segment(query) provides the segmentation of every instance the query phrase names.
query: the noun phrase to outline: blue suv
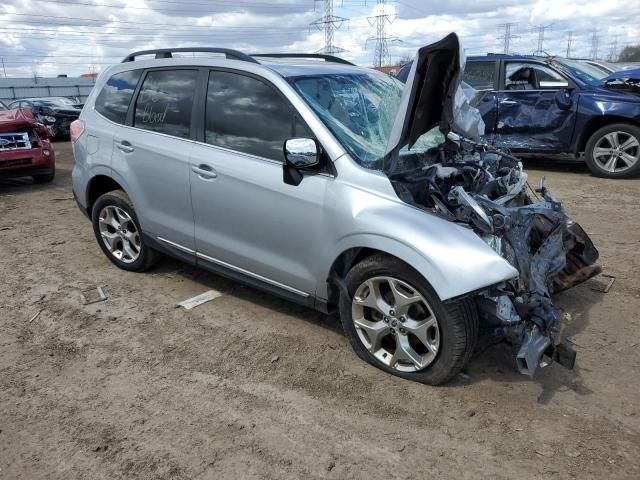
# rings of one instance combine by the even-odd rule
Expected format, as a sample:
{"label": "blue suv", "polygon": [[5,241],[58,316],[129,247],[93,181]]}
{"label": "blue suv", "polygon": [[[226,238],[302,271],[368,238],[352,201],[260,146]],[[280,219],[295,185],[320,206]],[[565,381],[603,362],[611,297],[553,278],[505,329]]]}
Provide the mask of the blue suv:
{"label": "blue suv", "polygon": [[[494,54],[483,56],[472,56],[467,59],[463,80],[476,89],[487,92],[477,106],[485,122],[485,140],[493,145],[510,149],[522,156],[555,156],[568,159],[584,159],[594,175],[611,178],[625,178],[637,175],[640,171],[640,99],[637,88],[630,88],[629,82],[608,81],[605,74],[595,67],[578,61],[563,58]],[[410,63],[398,73],[399,79],[405,81],[410,69]]]}

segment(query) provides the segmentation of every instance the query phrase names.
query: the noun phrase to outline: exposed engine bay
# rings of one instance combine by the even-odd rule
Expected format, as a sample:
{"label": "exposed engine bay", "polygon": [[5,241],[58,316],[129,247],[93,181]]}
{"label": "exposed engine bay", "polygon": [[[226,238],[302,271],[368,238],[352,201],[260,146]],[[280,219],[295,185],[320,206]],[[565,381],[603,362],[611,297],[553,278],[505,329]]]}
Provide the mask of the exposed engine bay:
{"label": "exposed engine bay", "polygon": [[531,188],[519,159],[506,152],[450,132],[442,144],[424,151],[400,155],[392,171],[387,173],[399,197],[405,202],[472,229],[494,250],[519,271],[519,276],[477,294],[476,299],[482,327],[520,347],[516,360],[519,371],[532,376],[537,368],[554,359],[568,368],[573,368],[575,354],[569,347],[555,343],[559,326],[551,295],[585,281],[602,271],[596,264],[598,251],[580,226],[569,219],[560,203],[554,198],[541,181],[537,189]]}

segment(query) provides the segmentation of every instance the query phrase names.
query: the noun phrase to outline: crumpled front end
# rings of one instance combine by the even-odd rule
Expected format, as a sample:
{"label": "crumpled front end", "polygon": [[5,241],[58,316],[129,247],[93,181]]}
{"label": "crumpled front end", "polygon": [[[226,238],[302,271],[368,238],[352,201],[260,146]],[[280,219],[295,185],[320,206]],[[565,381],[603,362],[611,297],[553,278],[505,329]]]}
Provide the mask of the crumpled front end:
{"label": "crumpled front end", "polygon": [[503,336],[521,347],[517,355],[517,366],[522,373],[533,375],[538,366],[552,359],[572,368],[575,356],[572,350],[557,344],[558,316],[553,306],[552,294],[571,287],[601,273],[597,265],[598,252],[584,230],[570,219],[561,205],[542,184],[534,192],[529,186],[520,161],[509,154],[450,133],[443,144],[425,152],[402,155],[397,173],[389,175],[399,197],[407,202],[457,223],[468,225],[491,247],[517,269],[520,276],[492,287],[477,295],[476,300],[483,325],[497,335]]}

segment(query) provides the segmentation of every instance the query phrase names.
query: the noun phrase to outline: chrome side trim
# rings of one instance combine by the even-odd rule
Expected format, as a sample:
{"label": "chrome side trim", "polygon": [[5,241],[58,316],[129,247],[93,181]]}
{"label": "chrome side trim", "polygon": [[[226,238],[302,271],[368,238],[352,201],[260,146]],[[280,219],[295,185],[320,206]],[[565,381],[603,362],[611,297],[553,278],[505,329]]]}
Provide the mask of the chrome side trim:
{"label": "chrome side trim", "polygon": [[187,253],[194,254],[196,253],[195,250],[190,249],[174,242],[173,242],[161,237],[156,237],[159,241],[163,242],[183,251]]}
{"label": "chrome side trim", "polygon": [[198,252],[195,253],[197,257],[230,269],[278,287],[304,297],[309,297],[309,294],[300,290],[294,288],[276,281],[252,272],[217,259],[208,256]]}

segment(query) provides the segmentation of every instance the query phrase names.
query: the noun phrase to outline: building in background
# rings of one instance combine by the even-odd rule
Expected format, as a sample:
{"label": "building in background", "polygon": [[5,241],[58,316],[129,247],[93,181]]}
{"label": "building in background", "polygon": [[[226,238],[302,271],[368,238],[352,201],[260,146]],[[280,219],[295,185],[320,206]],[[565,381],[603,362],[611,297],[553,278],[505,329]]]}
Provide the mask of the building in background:
{"label": "building in background", "polygon": [[38,77],[16,78],[0,78],[0,99],[6,103],[20,98],[43,97],[58,96],[75,98],[81,103],[83,103],[91,91],[95,83],[95,77],[90,76],[88,77],[82,76],[80,77],[58,77],[52,78]]}

